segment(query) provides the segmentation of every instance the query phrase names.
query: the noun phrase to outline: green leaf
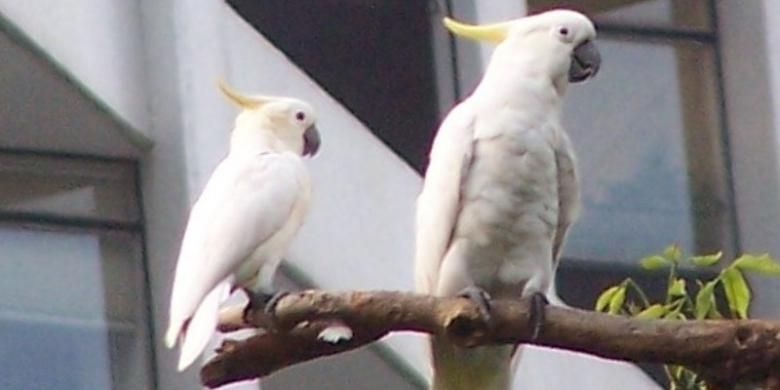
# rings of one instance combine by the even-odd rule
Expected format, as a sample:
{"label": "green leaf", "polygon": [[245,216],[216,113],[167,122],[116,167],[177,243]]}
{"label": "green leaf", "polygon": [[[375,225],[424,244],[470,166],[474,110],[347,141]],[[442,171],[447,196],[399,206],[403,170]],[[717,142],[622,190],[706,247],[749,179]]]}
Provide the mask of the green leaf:
{"label": "green leaf", "polygon": [[638,305],[635,303],[631,301],[630,301],[625,305],[627,311],[630,316],[635,316],[641,312],[642,308]]}
{"label": "green leaf", "polygon": [[660,318],[666,314],[667,309],[663,305],[659,304],[654,304],[639,313],[635,317],[638,319],[656,319]]}
{"label": "green leaf", "polygon": [[730,267],[723,270],[721,274],[722,284],[730,310],[742,319],[746,319],[751,297],[751,293],[746,281],[741,271],[734,267]]}
{"label": "green leaf", "polygon": [[695,301],[694,315],[696,319],[704,319],[714,304],[714,289],[720,279],[715,279],[709,282],[708,282],[701,287],[697,294]]}
{"label": "green leaf", "polygon": [[687,317],[682,311],[687,301],[687,297],[681,297],[665,305],[666,312],[663,316],[664,319],[687,320]]}
{"label": "green leaf", "polygon": [[663,257],[675,263],[678,262],[682,254],[680,247],[676,243],[665,248],[662,253]]}
{"label": "green leaf", "polygon": [[672,366],[672,376],[673,374],[675,378],[679,378],[682,377],[684,368],[682,367],[684,366]]}
{"label": "green leaf", "polygon": [[780,276],[780,263],[772,259],[768,254],[758,255],[754,255],[744,254],[734,261],[732,266],[744,271],[750,271],[759,273],[765,275],[776,276]]}
{"label": "green leaf", "polygon": [[608,314],[618,314],[624,303],[626,294],[626,288],[623,284],[615,293],[611,298],[609,302],[609,307]]}
{"label": "green leaf", "polygon": [[657,255],[652,255],[644,258],[640,260],[640,266],[644,269],[649,270],[653,270],[668,266],[672,263],[663,256]]}
{"label": "green leaf", "polygon": [[721,314],[713,300],[713,302],[706,316],[706,318],[711,319],[722,319],[724,318],[722,314]]}
{"label": "green leaf", "polygon": [[671,282],[673,283],[669,286],[667,294],[670,296],[686,296],[687,294],[686,287],[686,283],[684,279],[678,278]]}
{"label": "green leaf", "polygon": [[684,320],[687,320],[687,318],[684,314],[679,311],[675,310],[671,311],[668,311],[663,317],[663,319]]}
{"label": "green leaf", "polygon": [[603,311],[608,305],[612,298],[618,290],[622,288],[622,285],[616,285],[618,286],[613,286],[603,291],[597,299],[596,305],[595,307],[596,311]]}
{"label": "green leaf", "polygon": [[690,259],[695,265],[700,266],[711,266],[716,264],[722,257],[722,251],[713,254],[707,255],[695,256]]}

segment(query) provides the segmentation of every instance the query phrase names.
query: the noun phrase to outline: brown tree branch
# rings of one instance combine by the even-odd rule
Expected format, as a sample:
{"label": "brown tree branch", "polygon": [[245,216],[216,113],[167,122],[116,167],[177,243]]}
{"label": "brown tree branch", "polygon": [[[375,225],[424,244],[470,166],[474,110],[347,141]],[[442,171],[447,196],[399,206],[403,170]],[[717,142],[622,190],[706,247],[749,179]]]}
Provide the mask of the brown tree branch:
{"label": "brown tree branch", "polygon": [[[468,300],[460,298],[440,298],[397,292],[349,292],[337,293],[310,290],[288,295],[280,300],[276,310],[275,331],[257,335],[246,340],[225,343],[216,357],[201,370],[201,379],[205,386],[214,387],[236,381],[266,376],[282,368],[301,362],[358,348],[375,341],[394,331],[414,331],[446,336],[459,345],[466,347],[487,344],[526,343],[530,335],[528,301],[495,301],[491,309],[492,320],[489,327],[481,317],[475,305]],[[773,389],[777,388],[780,369],[780,323],[756,320],[728,321],[724,320],[688,321],[658,320],[641,320],[587,311],[549,306],[546,310],[545,322],[540,335],[532,344],[587,353],[605,358],[641,362],[680,364],[696,370],[713,383],[725,386],[746,382],[760,382]],[[317,339],[317,335],[335,318],[351,326],[354,334],[351,340],[334,345]],[[223,326],[234,330],[242,322],[240,313],[235,311],[223,318]],[[258,325],[268,324],[268,319],[261,310],[252,313],[251,324]]]}

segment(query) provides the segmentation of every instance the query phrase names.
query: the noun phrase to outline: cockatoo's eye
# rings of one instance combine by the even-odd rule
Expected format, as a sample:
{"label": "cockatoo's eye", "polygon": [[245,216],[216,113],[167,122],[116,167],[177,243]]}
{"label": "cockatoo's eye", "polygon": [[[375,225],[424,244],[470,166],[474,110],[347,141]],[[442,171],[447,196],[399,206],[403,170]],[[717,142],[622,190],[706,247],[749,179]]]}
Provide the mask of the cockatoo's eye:
{"label": "cockatoo's eye", "polygon": [[571,42],[573,39],[573,35],[574,35],[570,29],[568,27],[564,26],[559,26],[554,29],[555,33],[559,38],[560,39],[565,42]]}
{"label": "cockatoo's eye", "polygon": [[295,113],[295,119],[300,122],[302,122],[306,119],[306,115],[304,113],[299,111]]}
{"label": "cockatoo's eye", "polygon": [[561,42],[565,42],[570,43],[574,41],[574,33],[569,27],[565,26],[557,26],[552,29],[552,34],[556,36]]}

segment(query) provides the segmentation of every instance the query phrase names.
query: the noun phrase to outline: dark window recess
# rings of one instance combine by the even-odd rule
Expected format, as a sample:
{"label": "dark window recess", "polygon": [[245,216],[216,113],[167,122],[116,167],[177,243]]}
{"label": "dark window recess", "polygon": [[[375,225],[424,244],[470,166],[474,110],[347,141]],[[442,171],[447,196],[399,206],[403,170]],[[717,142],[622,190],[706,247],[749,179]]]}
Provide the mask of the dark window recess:
{"label": "dark window recess", "polygon": [[438,111],[431,34],[430,12],[427,1],[394,0],[390,1],[322,0],[228,0],[229,4],[242,16],[360,119],[380,138],[417,170],[422,170],[427,162],[427,154],[438,120]]}

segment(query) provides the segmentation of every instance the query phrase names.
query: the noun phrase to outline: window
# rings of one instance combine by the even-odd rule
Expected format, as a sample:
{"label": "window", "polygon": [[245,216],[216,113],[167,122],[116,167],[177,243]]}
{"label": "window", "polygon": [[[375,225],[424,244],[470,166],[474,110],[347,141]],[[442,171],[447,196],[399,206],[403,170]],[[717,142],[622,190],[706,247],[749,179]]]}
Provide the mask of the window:
{"label": "window", "polygon": [[135,164],[130,162],[39,155],[28,153],[1,152],[0,158],[0,323],[0,388],[137,389],[154,388],[151,372],[153,357],[151,352],[147,308],[147,294],[139,204],[137,198]]}

